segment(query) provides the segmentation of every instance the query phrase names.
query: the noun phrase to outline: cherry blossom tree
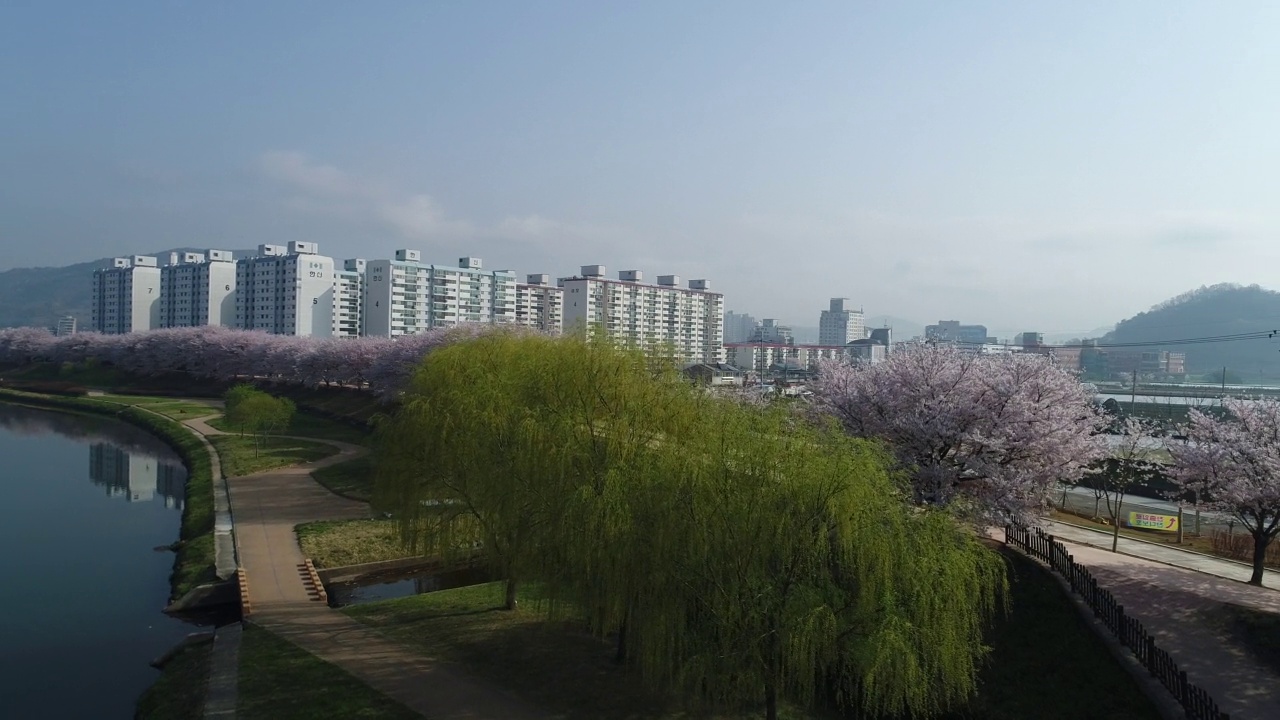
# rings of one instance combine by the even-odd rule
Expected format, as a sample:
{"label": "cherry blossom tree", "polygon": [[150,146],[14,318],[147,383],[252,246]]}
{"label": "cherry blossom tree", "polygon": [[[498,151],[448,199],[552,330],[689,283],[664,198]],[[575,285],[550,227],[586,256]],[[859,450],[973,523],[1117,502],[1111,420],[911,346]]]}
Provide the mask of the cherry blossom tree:
{"label": "cherry blossom tree", "polygon": [[1103,423],[1089,389],[1047,357],[1031,354],[978,355],[965,353],[946,345],[928,345],[896,352],[880,363],[871,365],[835,361],[824,363],[814,389],[817,406],[837,419],[852,436],[883,440],[910,480],[910,495],[917,504],[947,507],[960,516],[981,524],[1030,519],[1035,512],[1048,504],[1056,482],[1076,483],[1085,467],[1105,454],[1105,445],[1096,434]]}
{"label": "cherry blossom tree", "polygon": [[1113,429],[1116,440],[1111,446],[1109,456],[1096,464],[1086,472],[1088,483],[1095,495],[1095,516],[1097,515],[1098,501],[1105,498],[1108,517],[1112,525],[1112,551],[1117,552],[1119,532],[1126,496],[1133,487],[1143,482],[1150,482],[1153,475],[1159,474],[1159,465],[1151,459],[1160,446],[1160,442],[1157,438],[1158,426],[1149,420],[1129,416],[1119,421]]}
{"label": "cherry blossom tree", "polygon": [[[395,338],[318,338],[285,336],[213,326],[163,329],[108,336],[92,332],[56,337],[45,329],[29,328],[0,329],[0,364],[17,366],[34,362],[81,363],[95,361],[109,364],[124,371],[144,375],[177,372],[220,380],[264,380],[282,384],[310,386],[338,384],[371,390],[389,400],[397,397],[427,354],[446,345],[473,338],[496,329],[491,325],[473,324]],[[519,329],[503,328],[503,332],[523,332]]]}
{"label": "cherry blossom tree", "polygon": [[1171,443],[1169,450],[1175,461],[1174,479],[1185,490],[1196,491],[1206,506],[1229,514],[1249,531],[1254,541],[1253,567],[1250,584],[1262,586],[1264,576],[1264,564],[1267,548],[1280,532],[1280,400],[1268,398],[1256,400],[1226,399],[1223,404],[1229,417],[1219,418],[1196,409],[1190,409],[1185,444]]}

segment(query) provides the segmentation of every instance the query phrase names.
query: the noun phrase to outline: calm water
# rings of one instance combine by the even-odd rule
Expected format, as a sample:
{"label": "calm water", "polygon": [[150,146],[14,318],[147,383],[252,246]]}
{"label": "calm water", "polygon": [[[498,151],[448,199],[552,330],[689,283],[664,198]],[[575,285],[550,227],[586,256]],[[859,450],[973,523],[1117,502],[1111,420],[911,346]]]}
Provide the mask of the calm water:
{"label": "calm water", "polygon": [[6,500],[0,507],[0,642],[0,716],[16,718],[132,718],[136,699],[159,675],[148,663],[196,628],[161,614],[168,597],[173,554],[153,550],[178,539],[185,471],[173,451],[134,427],[106,419],[87,418],[0,404],[0,489]]}
{"label": "calm water", "polygon": [[326,586],[332,606],[336,607],[391,599],[489,582],[494,578],[486,568],[464,568],[450,571],[425,570],[415,573],[366,578],[356,583],[331,584]]}

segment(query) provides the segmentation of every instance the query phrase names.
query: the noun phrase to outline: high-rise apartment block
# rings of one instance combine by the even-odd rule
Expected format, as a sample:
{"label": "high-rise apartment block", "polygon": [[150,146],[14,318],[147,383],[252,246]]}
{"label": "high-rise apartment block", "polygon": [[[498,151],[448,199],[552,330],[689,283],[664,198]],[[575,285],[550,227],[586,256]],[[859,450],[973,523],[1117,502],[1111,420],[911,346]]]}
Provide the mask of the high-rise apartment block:
{"label": "high-rise apartment block", "polygon": [[54,329],[54,334],[59,337],[72,335],[77,332],[77,320],[75,316],[68,315],[61,318]]}
{"label": "high-rise apartment block", "polygon": [[438,327],[449,327],[464,323],[508,324],[516,321],[516,285],[514,273],[505,270],[485,271],[479,258],[466,257],[460,259],[458,266],[423,264],[419,250],[396,250],[395,260],[371,260],[366,264],[364,308],[366,335],[396,337]]}
{"label": "high-rise apartment block", "polygon": [[160,302],[158,327],[185,327],[230,324],[234,321],[237,279],[237,271],[232,252],[223,250],[208,250],[207,253],[187,252],[170,254],[169,263],[160,269]]}
{"label": "high-rise apartment block", "polygon": [[862,310],[846,309],[847,298],[831,298],[828,310],[821,311],[819,326],[819,340],[818,345],[827,346],[843,346],[851,342],[865,337],[865,322]]}
{"label": "high-rise apartment block", "polygon": [[763,319],[747,341],[787,345],[794,344],[792,329],[788,326],[779,325],[775,319]]}
{"label": "high-rise apartment block", "polygon": [[748,314],[726,311],[724,323],[723,339],[724,343],[743,342],[750,340],[754,335],[759,324],[754,317]]}
{"label": "high-rise apartment block", "polygon": [[93,271],[91,324],[94,331],[109,334],[118,334],[147,330],[159,326],[161,272],[155,257],[138,255],[127,258],[114,258],[111,267]]}
{"label": "high-rise apartment block", "polygon": [[620,272],[617,280],[606,279],[606,267],[599,265],[581,266],[580,275],[559,279],[558,284],[564,291],[564,326],[566,331],[593,332],[601,330],[609,337],[646,350],[668,350],[685,363],[719,363],[724,361],[723,336],[724,307],[722,294],[712,292],[706,280],[690,280],[687,287],[680,287],[680,277],[673,275],[658,276],[656,285],[646,284],[640,271],[630,270]]}
{"label": "high-rise apartment block", "polygon": [[550,284],[550,276],[546,274],[528,274],[525,283],[516,283],[516,300],[515,323],[535,327],[546,332],[559,333],[563,328],[564,292],[562,288]]}
{"label": "high-rise apartment block", "polygon": [[236,327],[286,335],[332,337],[335,295],[335,270],[333,258],[319,255],[316,243],[295,241],[284,247],[276,245],[259,245],[257,257],[242,260],[237,263]]}
{"label": "high-rise apartment block", "polygon": [[332,333],[334,337],[360,337],[363,333],[364,276],[367,264],[365,259],[345,259],[342,270],[335,270],[333,326]]}

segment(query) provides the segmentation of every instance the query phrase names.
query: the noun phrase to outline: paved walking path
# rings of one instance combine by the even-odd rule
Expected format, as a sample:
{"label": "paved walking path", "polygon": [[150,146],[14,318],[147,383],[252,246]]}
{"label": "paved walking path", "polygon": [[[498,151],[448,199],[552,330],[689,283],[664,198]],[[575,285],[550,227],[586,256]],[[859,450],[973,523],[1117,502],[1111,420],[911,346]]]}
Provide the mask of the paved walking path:
{"label": "paved walking path", "polygon": [[1280,592],[1185,568],[1124,554],[1077,542],[1060,531],[1071,528],[1048,522],[1045,529],[1065,544],[1077,562],[1087,566],[1102,586],[1111,591],[1128,613],[1140,620],[1161,647],[1167,650],[1192,682],[1204,688],[1233,720],[1273,720],[1280,716],[1280,675],[1263,666],[1223,627],[1215,612],[1224,602],[1280,614]]}
{"label": "paved walking path", "polygon": [[[1252,574],[1252,568],[1244,564],[1170,546],[1146,542],[1121,535],[1117,548],[1120,553],[1241,582],[1247,582]],[[1044,520],[1042,524],[1045,530],[1064,542],[1069,540],[1074,543],[1099,547],[1110,550],[1112,537],[1110,532],[1094,530],[1059,522]],[[1280,590],[1280,572],[1267,569],[1262,583],[1269,588]]]}
{"label": "paved walking path", "polygon": [[[369,505],[335,495],[318,484],[310,475],[314,470],[353,458],[365,452],[363,447],[329,440],[297,438],[327,443],[339,448],[340,454],[314,462],[228,479],[238,556],[247,576],[252,612],[248,619],[346,671],[413,710],[435,720],[534,720],[545,716],[502,691],[392,641],[325,604],[305,585],[299,569],[305,562],[293,529],[297,524],[318,520],[368,518]],[[221,434],[204,420],[186,421],[195,431],[212,435]]]}

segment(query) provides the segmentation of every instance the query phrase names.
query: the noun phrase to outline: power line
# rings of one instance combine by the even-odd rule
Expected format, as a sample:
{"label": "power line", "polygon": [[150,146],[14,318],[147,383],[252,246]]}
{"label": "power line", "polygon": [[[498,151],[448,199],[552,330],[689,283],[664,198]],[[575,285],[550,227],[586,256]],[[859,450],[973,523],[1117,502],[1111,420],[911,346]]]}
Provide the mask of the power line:
{"label": "power line", "polygon": [[[1029,347],[1053,349],[1083,349],[1090,348],[1097,349],[1120,348],[1155,347],[1175,345],[1190,345],[1275,339],[1280,332],[1275,330],[1245,333],[1162,340],[1119,343],[1064,344],[1060,345],[1040,344],[1032,346],[1007,345],[1011,347]],[[988,344],[969,341],[942,341],[959,345],[978,346]]]}

